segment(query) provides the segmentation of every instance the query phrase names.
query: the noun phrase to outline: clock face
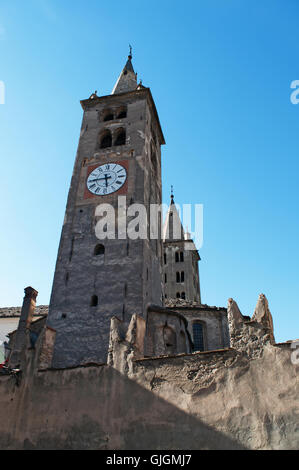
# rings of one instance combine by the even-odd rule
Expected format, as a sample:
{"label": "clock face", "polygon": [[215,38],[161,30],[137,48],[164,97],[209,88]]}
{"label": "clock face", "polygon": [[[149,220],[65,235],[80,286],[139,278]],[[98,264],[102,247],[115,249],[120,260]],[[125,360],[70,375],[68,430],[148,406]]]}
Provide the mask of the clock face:
{"label": "clock face", "polygon": [[112,163],[107,163],[109,164],[100,165],[89,174],[86,185],[90,192],[96,195],[107,195],[119,190],[123,185],[126,181],[127,175],[126,169],[122,166],[118,164]]}

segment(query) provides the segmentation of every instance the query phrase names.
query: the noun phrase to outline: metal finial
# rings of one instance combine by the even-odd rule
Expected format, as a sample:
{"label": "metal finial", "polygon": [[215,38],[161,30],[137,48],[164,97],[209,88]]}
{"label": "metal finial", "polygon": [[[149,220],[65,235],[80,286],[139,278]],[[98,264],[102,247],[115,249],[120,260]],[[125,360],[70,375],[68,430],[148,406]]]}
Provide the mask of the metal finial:
{"label": "metal finial", "polygon": [[129,43],[129,52],[130,50],[129,55],[129,59],[132,59],[132,47]]}
{"label": "metal finial", "polygon": [[173,187],[171,184],[171,203],[175,202],[174,201]]}

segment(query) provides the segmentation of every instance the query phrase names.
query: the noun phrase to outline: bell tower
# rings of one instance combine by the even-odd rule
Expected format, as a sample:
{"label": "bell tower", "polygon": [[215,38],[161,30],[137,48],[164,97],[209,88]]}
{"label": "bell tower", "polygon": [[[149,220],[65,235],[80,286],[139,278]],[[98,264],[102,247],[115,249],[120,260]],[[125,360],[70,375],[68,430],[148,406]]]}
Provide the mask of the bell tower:
{"label": "bell tower", "polygon": [[[131,217],[134,204],[141,204],[150,214],[150,204],[161,204],[161,145],[165,144],[157,112],[150,89],[138,83],[132,64],[131,50],[127,61],[110,95],[98,96],[96,91],[89,99],[81,101],[83,117],[78,148],[67,203],[54,277],[47,324],[57,331],[52,366],[63,368],[93,362],[106,363],[111,316],[115,316],[128,323],[133,313],[144,315],[148,303],[162,304],[162,288],[161,267],[162,247],[161,236],[157,239],[150,239],[148,221],[145,229],[147,236],[129,236],[118,216],[131,206]],[[99,239],[97,229],[102,220],[103,204],[109,205],[115,212],[115,238],[107,229],[107,238]]]}
{"label": "bell tower", "polygon": [[181,299],[201,304],[200,282],[199,277],[198,262],[201,258],[189,233],[184,231],[178,210],[174,201],[174,196],[172,191],[170,205],[166,217],[163,229],[163,268],[164,296],[166,303],[172,299]]}

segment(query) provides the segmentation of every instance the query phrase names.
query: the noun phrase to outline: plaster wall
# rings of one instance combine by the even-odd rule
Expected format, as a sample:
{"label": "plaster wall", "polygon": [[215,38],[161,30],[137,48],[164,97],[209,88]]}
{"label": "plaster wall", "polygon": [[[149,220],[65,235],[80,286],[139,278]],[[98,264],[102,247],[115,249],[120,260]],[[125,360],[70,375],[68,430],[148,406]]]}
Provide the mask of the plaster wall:
{"label": "plaster wall", "polygon": [[262,356],[251,360],[232,349],[172,357],[135,360],[128,376],[107,365],[82,367],[60,370],[35,371],[36,359],[32,350],[27,352],[27,370],[23,375],[19,387],[12,376],[0,376],[0,449],[214,449],[296,449],[298,445],[298,366],[291,364],[289,343],[278,346],[268,345],[264,347]]}

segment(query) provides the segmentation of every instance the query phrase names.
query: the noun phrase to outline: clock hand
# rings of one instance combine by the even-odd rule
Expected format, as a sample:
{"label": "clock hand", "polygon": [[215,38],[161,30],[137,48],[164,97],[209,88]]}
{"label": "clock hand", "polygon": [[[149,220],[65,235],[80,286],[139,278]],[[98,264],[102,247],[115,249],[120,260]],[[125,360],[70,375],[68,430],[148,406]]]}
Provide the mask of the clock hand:
{"label": "clock hand", "polygon": [[104,180],[109,179],[112,177],[110,176],[108,176],[107,173],[104,178],[97,178],[100,179],[106,179]]}
{"label": "clock hand", "polygon": [[104,178],[97,178],[89,181],[92,182],[100,180],[105,180],[106,182],[106,186],[107,184],[107,180],[112,178],[110,177],[112,176],[107,176],[107,173]]}
{"label": "clock hand", "polygon": [[107,174],[105,174],[105,175],[106,189],[108,186],[108,178],[112,179],[111,178],[111,176],[107,176]]}
{"label": "clock hand", "polygon": [[106,189],[108,186],[108,179],[111,179],[111,176],[108,176],[106,173],[104,178],[97,178],[100,180],[105,180],[106,185]]}

